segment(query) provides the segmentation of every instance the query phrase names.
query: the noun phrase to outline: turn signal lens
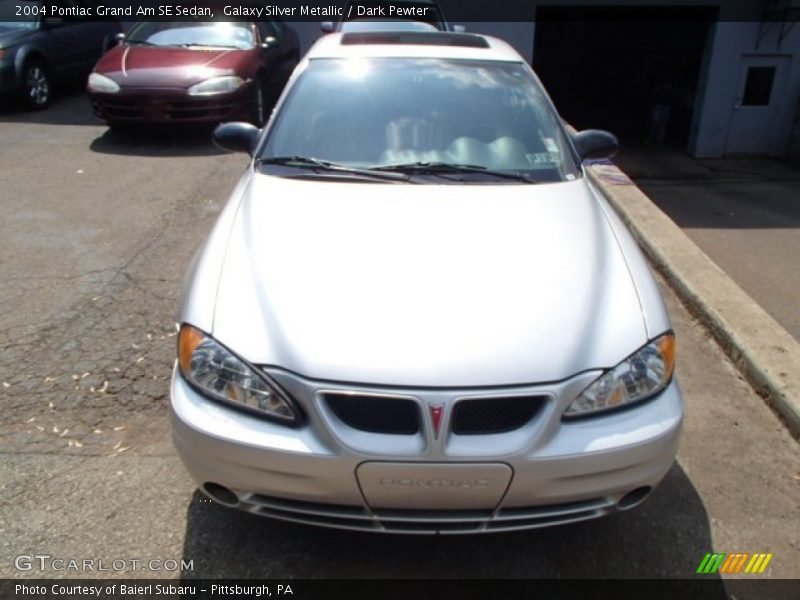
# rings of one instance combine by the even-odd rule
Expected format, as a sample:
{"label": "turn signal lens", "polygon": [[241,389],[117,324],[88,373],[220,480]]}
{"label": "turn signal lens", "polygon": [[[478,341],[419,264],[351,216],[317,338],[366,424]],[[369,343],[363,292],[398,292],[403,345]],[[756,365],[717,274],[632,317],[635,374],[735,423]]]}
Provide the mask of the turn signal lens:
{"label": "turn signal lens", "polygon": [[659,338],[659,348],[663,357],[667,370],[667,378],[670,379],[673,374],[675,365],[676,349],[675,337],[673,334],[669,334]]}
{"label": "turn signal lens", "polygon": [[204,339],[206,337],[204,333],[188,325],[182,325],[179,337],[179,361],[181,370],[185,377],[190,371],[192,355]]}

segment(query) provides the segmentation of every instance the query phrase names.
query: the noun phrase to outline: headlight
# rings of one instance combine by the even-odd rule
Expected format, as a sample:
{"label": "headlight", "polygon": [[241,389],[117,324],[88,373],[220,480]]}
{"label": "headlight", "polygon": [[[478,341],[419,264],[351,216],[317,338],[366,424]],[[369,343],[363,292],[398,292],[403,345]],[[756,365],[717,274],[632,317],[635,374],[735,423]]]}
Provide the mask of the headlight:
{"label": "headlight", "polygon": [[283,392],[270,382],[266,375],[258,372],[208,335],[186,324],[181,327],[178,344],[179,364],[181,373],[188,382],[210,397],[226,403],[252,410],[264,416],[276,419],[288,424],[296,424],[299,420],[297,412]]}
{"label": "headlight", "polygon": [[675,360],[675,334],[667,333],[652,341],[596,380],[573,401],[564,413],[565,418],[576,417],[608,410],[645,400],[661,391],[669,384],[674,370]]}
{"label": "headlight", "polygon": [[89,91],[103,93],[116,93],[120,91],[120,86],[109,77],[96,73],[90,73],[87,86]]}
{"label": "headlight", "polygon": [[224,76],[212,78],[192,86],[188,90],[188,95],[209,95],[233,92],[240,87],[245,82],[242,78],[235,76]]}

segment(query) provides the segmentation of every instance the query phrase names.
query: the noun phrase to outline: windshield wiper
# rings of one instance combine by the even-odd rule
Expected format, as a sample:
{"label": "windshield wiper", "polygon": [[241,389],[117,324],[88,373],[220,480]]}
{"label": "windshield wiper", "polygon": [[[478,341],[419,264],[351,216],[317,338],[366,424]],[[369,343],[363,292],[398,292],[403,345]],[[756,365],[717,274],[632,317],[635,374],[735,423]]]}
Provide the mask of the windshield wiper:
{"label": "windshield wiper", "polygon": [[462,164],[439,162],[414,162],[412,163],[396,164],[374,167],[370,170],[382,172],[396,172],[410,174],[423,174],[440,175],[458,173],[475,173],[480,174],[530,183],[537,183],[537,181],[529,176],[519,172],[490,169],[481,165]]}
{"label": "windshield wiper", "polygon": [[146,40],[128,39],[124,39],[125,43],[131,45],[157,46],[157,44],[154,44]]}
{"label": "windshield wiper", "polygon": [[262,165],[275,165],[341,173],[360,176],[389,181],[408,182],[410,178],[407,174],[375,171],[371,169],[364,169],[351,167],[344,165],[311,157],[297,156],[281,156],[277,157],[262,158],[257,160],[255,164]]}

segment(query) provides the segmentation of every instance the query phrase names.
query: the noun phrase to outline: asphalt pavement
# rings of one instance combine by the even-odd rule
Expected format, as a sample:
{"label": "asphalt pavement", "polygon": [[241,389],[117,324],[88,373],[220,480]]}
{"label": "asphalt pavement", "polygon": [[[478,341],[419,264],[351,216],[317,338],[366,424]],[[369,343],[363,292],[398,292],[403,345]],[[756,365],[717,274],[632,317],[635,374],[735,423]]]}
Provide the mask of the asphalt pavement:
{"label": "asphalt pavement", "polygon": [[[113,135],[91,117],[87,100],[75,92],[40,114],[0,108],[0,205],[0,383],[0,576],[5,577],[450,577],[692,577],[706,552],[774,552],[766,577],[800,577],[800,455],[797,443],[704,331],[665,288],[678,339],[678,375],[687,399],[687,419],[678,461],[658,490],[641,507],[600,520],[549,529],[481,537],[402,537],[311,528],[247,515],[202,500],[170,447],[168,415],[168,379],[174,358],[174,321],[183,274],[245,165],[244,156],[219,153],[208,141],[208,131],[139,131],[125,136]],[[71,559],[191,561],[183,570],[90,572],[16,570],[15,556],[36,553]]]}
{"label": "asphalt pavement", "polygon": [[769,158],[695,159],[675,150],[633,146],[624,148],[615,161],[658,206],[717,264],[796,339],[800,341],[800,311],[797,306],[800,287],[800,166]]}

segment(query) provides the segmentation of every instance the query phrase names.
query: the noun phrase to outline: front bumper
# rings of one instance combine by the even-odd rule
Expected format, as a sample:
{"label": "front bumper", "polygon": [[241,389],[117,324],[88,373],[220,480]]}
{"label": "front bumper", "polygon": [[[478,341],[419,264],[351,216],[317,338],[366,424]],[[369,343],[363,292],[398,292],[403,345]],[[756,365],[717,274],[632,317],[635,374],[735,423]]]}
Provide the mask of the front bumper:
{"label": "front bumper", "polygon": [[[294,430],[209,401],[190,387],[176,371],[172,380],[172,420],[174,445],[191,476],[210,497],[255,514],[304,523],[349,529],[406,533],[467,533],[526,529],[596,518],[638,504],[665,475],[675,460],[683,416],[683,399],[676,380],[657,397],[637,407],[589,419],[562,423],[560,416],[565,406],[597,376],[597,372],[586,373],[562,383],[516,388],[513,392],[548,396],[548,405],[525,426],[509,433],[464,436],[448,433],[449,400],[482,394],[475,391],[403,390],[401,394],[418,398],[423,406],[433,403],[445,406],[441,430],[437,437],[428,428],[418,437],[358,432],[339,423],[321,406],[321,391],[376,392],[361,386],[321,384],[273,369],[268,373],[296,399],[307,415],[304,425]],[[422,475],[431,467],[440,475],[450,464],[459,475],[475,473],[471,481],[502,469],[512,474],[497,501],[488,501],[467,486],[462,490],[447,490],[448,497],[459,500],[445,507],[428,479],[386,477],[380,481],[401,482],[395,505],[377,506],[365,496],[365,483],[357,473],[366,465],[379,472],[384,465],[387,475],[418,466]],[[219,485],[233,494],[219,495]],[[424,486],[409,492],[407,484]]]}
{"label": "front bumper", "polygon": [[162,88],[146,89],[142,88],[130,89],[123,88],[119,93],[112,94],[88,92],[94,115],[110,124],[156,123],[163,124],[184,124],[216,123],[235,120],[248,120],[252,114],[252,90],[250,84],[246,84],[234,92],[207,96],[189,96],[184,89],[170,89]]}

